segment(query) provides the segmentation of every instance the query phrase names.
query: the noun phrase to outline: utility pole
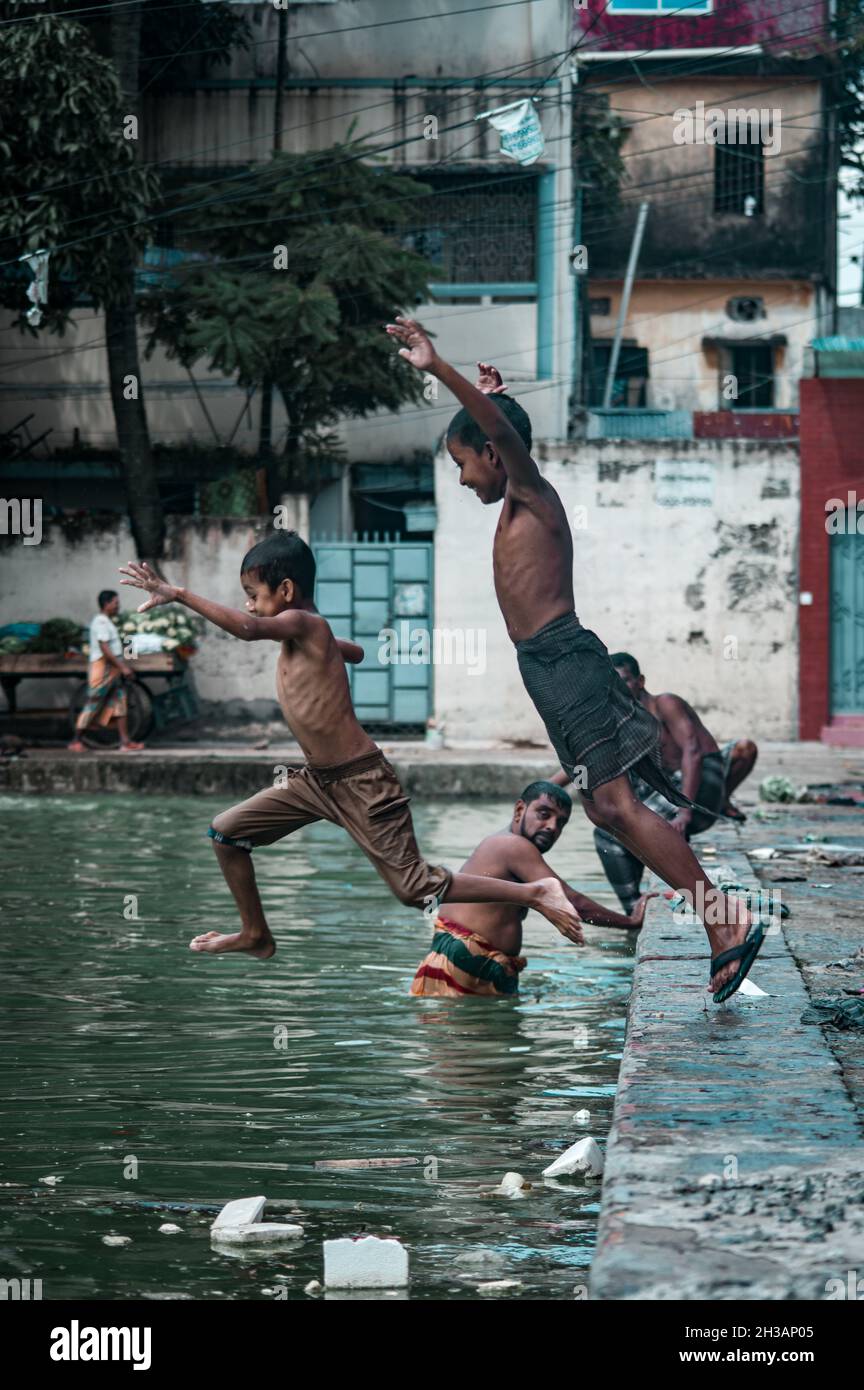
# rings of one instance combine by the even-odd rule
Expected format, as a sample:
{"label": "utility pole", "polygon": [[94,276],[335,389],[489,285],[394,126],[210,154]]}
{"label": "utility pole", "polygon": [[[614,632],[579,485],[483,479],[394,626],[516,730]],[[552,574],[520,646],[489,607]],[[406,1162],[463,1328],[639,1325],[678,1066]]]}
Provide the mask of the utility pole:
{"label": "utility pole", "polygon": [[608,366],[602,408],[607,410],[610,406],[615,374],[617,369],[624,326],[626,321],[631,293],[649,206],[647,200],[640,203],[636,225],[633,236],[612,349]]}

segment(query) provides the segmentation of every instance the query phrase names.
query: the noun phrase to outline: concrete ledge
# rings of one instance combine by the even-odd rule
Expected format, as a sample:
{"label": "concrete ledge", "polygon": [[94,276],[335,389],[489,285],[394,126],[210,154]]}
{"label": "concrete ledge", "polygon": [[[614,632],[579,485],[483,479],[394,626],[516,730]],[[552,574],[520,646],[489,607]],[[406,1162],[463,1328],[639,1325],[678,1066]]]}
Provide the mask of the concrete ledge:
{"label": "concrete ledge", "polygon": [[[242,799],[273,783],[276,766],[301,766],[303,757],[296,748],[243,753],[199,753],[188,749],[145,752],[136,754],[104,753],[71,754],[63,750],[36,750],[24,758],[0,762],[0,791],[49,795],[102,792],[220,796]],[[407,793],[419,797],[501,797],[514,799],[526,785],[537,778],[549,776],[555,768],[554,755],[539,756],[531,761],[522,756],[499,758],[481,755],[470,759],[451,754],[401,756],[391,751],[388,755]]]}
{"label": "concrete ledge", "polygon": [[[595,1299],[826,1299],[826,1284],[864,1263],[864,1182],[860,1170],[860,1127],[837,1064],[818,1027],[799,1023],[809,998],[782,934],[770,935],[750,976],[770,997],[752,1000],[738,993],[726,1006],[715,1007],[706,992],[709,952],[702,927],[675,924],[668,901],[661,897],[652,904],[640,941],[612,1126],[607,1147],[597,1251],[591,1272],[590,1296]],[[725,856],[736,880],[757,886],[743,855]]]}

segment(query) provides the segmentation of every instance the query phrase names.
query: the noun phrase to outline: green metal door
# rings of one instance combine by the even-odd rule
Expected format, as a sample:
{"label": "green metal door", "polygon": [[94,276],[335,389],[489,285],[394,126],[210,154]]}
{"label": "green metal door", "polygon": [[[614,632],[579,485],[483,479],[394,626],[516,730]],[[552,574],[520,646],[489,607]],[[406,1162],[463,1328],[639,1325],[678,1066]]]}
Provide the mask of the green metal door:
{"label": "green metal door", "polygon": [[[363,721],[396,725],[424,725],[432,710],[432,662],[415,658],[432,647],[432,545],[427,542],[356,542],[323,542],[313,545],[317,563],[316,606],[329,621],[336,637],[351,638],[364,648],[365,662],[348,668],[353,700],[358,717]],[[396,659],[381,660],[382,654]]]}
{"label": "green metal door", "polygon": [[831,715],[864,715],[864,534],[850,533],[831,536]]}

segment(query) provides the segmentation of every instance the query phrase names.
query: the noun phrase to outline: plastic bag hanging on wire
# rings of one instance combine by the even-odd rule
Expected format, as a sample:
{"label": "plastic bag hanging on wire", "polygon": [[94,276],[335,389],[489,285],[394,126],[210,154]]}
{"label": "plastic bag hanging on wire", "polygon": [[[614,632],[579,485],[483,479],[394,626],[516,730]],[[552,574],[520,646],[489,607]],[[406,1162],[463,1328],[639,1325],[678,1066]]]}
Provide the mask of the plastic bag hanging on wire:
{"label": "plastic bag hanging on wire", "polygon": [[27,264],[34,277],[27,290],[27,296],[33,304],[25,316],[29,324],[35,328],[41,324],[43,315],[40,306],[46,304],[48,299],[48,274],[50,251],[38,250],[18,258]]}
{"label": "plastic bag hanging on wire", "polygon": [[487,119],[500,134],[500,149],[502,153],[524,165],[530,165],[540,158],[545,148],[543,130],[532,98],[526,98],[481,114],[475,119]]}

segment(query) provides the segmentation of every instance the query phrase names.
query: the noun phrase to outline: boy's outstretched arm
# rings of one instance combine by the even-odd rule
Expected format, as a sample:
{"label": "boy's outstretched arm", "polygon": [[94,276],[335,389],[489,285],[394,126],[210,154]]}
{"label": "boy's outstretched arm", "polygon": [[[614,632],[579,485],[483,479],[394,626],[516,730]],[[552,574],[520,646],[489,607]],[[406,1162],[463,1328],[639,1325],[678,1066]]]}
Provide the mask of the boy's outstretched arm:
{"label": "boy's outstretched arm", "polygon": [[509,848],[508,870],[524,882],[531,882],[550,877],[556,878],[582,921],[592,925],[622,928],[641,927],[647,902],[658,894],[650,893],[641,896],[630,915],[625,915],[607,908],[575,890],[548,865],[535,845],[526,838],[513,836],[513,844]]}
{"label": "boy's outstretched arm", "polygon": [[499,452],[511,487],[518,494],[538,493],[546,486],[537,466],[519,435],[491,396],[474,386],[453,367],[438,356],[426,332],[418,322],[397,315],[395,323],[386,325],[386,331],[403,344],[399,354],[419,371],[427,372],[436,377],[455,395]]}
{"label": "boy's outstretched arm", "polygon": [[288,610],[275,617],[261,617],[234,609],[194,594],[183,588],[169,584],[154,573],[145,562],[130,562],[119,570],[124,577],[120,583],[143,590],[150,595],[149,600],[139,606],[138,611],[143,612],[162,605],[174,602],[183,604],[226,632],[243,640],[268,640],[281,641],[300,638],[308,629],[311,616],[302,610]]}

